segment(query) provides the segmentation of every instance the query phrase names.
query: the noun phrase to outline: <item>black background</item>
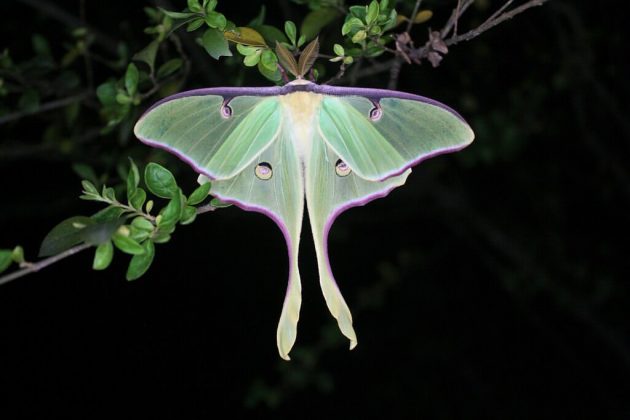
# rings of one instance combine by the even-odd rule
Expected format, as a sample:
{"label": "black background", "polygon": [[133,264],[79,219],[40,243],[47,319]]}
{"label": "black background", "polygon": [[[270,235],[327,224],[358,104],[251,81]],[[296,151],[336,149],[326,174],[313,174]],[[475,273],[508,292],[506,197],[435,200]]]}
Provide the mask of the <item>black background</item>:
{"label": "black background", "polygon": [[[170,243],[158,246],[155,264],[143,278],[130,284],[124,280],[127,258],[118,253],[111,268],[103,272],[91,271],[91,250],[0,288],[0,416],[129,414],[139,417],[198,417],[216,414],[318,417],[325,415],[443,418],[629,418],[630,362],[628,256],[628,164],[627,71],[620,63],[628,48],[624,43],[624,19],[611,3],[554,1],[527,12],[472,41],[452,47],[440,68],[404,66],[399,89],[438,99],[460,111],[476,131],[476,142],[459,154],[438,157],[415,168],[406,185],[383,199],[342,214],[332,229],[329,246],[335,276],[352,311],[360,345],[351,353],[327,310],[317,282],[316,263],[308,225],[304,225],[300,263],[304,298],[293,361],[286,363],[276,353],[275,330],[287,281],[286,249],[279,229],[266,217],[232,207],[201,217],[191,226],[179,228]],[[23,244],[32,260],[45,233],[59,221],[73,214],[90,214],[101,207],[77,200],[80,184],[69,163],[82,157],[50,155],[0,160],[0,247]],[[60,51],[67,27],[15,0],[0,3],[0,38],[16,57],[29,57],[31,32],[43,33]],[[87,2],[88,20],[102,32],[140,49],[149,38],[142,34],[144,2],[91,2]],[[231,69],[209,58],[195,63],[185,88],[234,83]],[[2,129],[0,141],[18,137],[37,142],[43,122],[36,117]],[[242,25],[257,14],[260,2],[220,2],[219,10]],[[287,16],[299,22],[307,9],[291,3],[269,1],[268,22],[279,24]],[[173,160],[168,163],[189,192],[196,178],[189,169]],[[502,3],[489,0],[487,9],[474,11],[460,23],[470,28]],[[436,27],[449,12],[450,2],[425,2],[435,10]],[[359,80],[358,86],[385,87],[388,74]],[[253,71],[245,71],[245,85],[266,85]],[[57,2],[71,14],[77,14],[78,2]],[[412,34],[423,43],[426,25]],[[136,154],[145,147],[132,143]]]}

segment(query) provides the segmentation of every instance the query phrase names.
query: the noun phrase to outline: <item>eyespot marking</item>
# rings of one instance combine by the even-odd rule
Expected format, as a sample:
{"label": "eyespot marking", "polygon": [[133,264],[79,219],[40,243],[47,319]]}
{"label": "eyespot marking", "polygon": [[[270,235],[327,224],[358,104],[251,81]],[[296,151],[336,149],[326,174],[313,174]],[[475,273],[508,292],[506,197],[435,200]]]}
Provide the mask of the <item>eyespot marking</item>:
{"label": "eyespot marking", "polygon": [[343,177],[348,176],[352,171],[350,167],[342,160],[338,159],[335,165],[335,171],[338,176]]}
{"label": "eyespot marking", "polygon": [[373,121],[377,121],[382,117],[383,111],[378,102],[373,102],[374,107],[369,111],[369,118]]}
{"label": "eyespot marking", "polygon": [[230,99],[226,99],[222,104],[220,111],[223,118],[226,119],[230,118],[232,115],[233,111],[229,104]]}
{"label": "eyespot marking", "polygon": [[266,162],[262,162],[255,166],[255,173],[256,177],[262,180],[268,180],[272,178],[273,172],[272,168],[270,164]]}

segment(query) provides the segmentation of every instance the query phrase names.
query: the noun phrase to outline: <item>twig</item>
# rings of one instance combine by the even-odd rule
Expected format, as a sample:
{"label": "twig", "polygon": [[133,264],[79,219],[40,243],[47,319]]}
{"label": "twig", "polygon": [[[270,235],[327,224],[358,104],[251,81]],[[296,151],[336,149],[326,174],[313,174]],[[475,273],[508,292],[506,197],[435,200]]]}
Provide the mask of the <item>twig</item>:
{"label": "twig", "polygon": [[0,285],[2,285],[31,273],[36,272],[50,265],[68,257],[76,254],[93,246],[92,245],[84,243],[73,247],[61,253],[32,264],[27,264],[26,267],[4,276],[0,277]]}
{"label": "twig", "polygon": [[207,204],[197,208],[196,213],[197,215],[213,211],[214,211],[218,208],[211,204]]}
{"label": "twig", "polygon": [[[388,89],[396,89],[403,61],[403,58],[399,55],[398,55],[390,69],[390,76],[388,84]],[[422,1],[423,0],[416,0],[412,13],[408,21],[406,26],[405,33],[409,33],[413,26],[416,14],[417,14]]]}
{"label": "twig", "polygon": [[[486,31],[509,19],[533,7],[540,6],[550,0],[531,0],[507,12],[504,11],[513,3],[513,0],[509,0],[479,26],[461,35],[455,30],[452,36],[446,38],[457,25],[460,18],[474,2],[474,0],[458,0],[457,6],[453,10],[449,19],[442,29],[439,32],[439,36],[443,39],[446,46],[454,45],[460,42],[472,40]],[[367,77],[382,73],[386,71],[390,71],[390,80],[388,86],[390,89],[395,88],[402,63],[401,52],[398,52],[396,58],[385,62],[377,62],[372,65],[357,72],[357,78]],[[432,50],[428,44],[414,49],[408,49],[409,56],[413,57],[413,61],[417,62],[428,57]]]}
{"label": "twig", "polygon": [[[454,36],[445,41],[447,45],[454,45],[462,41],[468,41],[475,38],[484,32],[507,20],[508,20],[530,8],[540,6],[549,1],[550,0],[531,0],[515,8],[508,12],[505,12],[499,15],[496,13],[478,27],[458,36]],[[506,6],[505,4],[500,10],[504,10]],[[511,3],[513,0],[509,0],[506,4]]]}
{"label": "twig", "polygon": [[[442,38],[446,37],[454,27],[457,27],[459,19],[474,2],[474,0],[458,0],[457,7],[453,10],[449,19],[440,32]],[[455,34],[457,34],[457,30],[455,30]]]}
{"label": "twig", "polygon": [[[14,280],[24,276],[38,271],[63,259],[76,254],[93,246],[92,244],[82,243],[56,255],[50,257],[35,263],[22,263],[23,268],[4,276],[0,276],[0,286]],[[211,204],[207,204],[197,208],[196,214],[201,214],[214,211],[218,208]],[[155,220],[155,217],[142,213],[137,213],[143,216]],[[121,207],[126,207],[128,206],[121,205]]]}
{"label": "twig", "polygon": [[63,107],[73,103],[82,101],[90,96],[92,92],[86,91],[79,94],[43,104],[31,111],[20,111],[8,114],[4,116],[0,117],[0,125],[16,120],[20,119],[26,116],[37,114]]}

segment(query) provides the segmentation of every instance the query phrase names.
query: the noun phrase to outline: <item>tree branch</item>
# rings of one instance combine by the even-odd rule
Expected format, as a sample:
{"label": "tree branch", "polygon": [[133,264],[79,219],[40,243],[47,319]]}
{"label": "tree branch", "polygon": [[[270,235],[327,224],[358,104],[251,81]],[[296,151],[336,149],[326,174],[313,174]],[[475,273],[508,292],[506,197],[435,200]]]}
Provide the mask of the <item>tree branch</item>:
{"label": "tree branch", "polygon": [[92,92],[86,91],[76,95],[49,102],[42,105],[31,111],[20,111],[8,114],[0,117],[0,125],[23,118],[23,117],[45,112],[59,108],[64,107],[73,103],[82,101],[91,95]]}
{"label": "tree branch", "polygon": [[480,35],[484,32],[494,27],[507,20],[508,20],[530,8],[540,6],[549,1],[550,0],[531,0],[507,12],[501,13],[500,12],[506,9],[513,1],[509,0],[506,4],[478,27],[467,32],[461,35],[455,35],[445,41],[447,45],[454,45],[462,41],[468,41],[473,39]]}
{"label": "tree branch", "polygon": [[0,285],[2,285],[31,273],[36,272],[48,266],[68,257],[76,254],[93,246],[92,245],[84,243],[73,247],[61,253],[35,263],[24,263],[25,267],[19,270],[4,276],[0,277]]}
{"label": "tree branch", "polygon": [[[440,40],[446,46],[456,45],[460,42],[472,40],[486,31],[533,7],[540,6],[550,0],[530,0],[506,12],[515,0],[508,0],[478,27],[459,35],[457,30],[459,20],[474,2],[476,0],[458,0],[448,20],[441,30],[431,33],[434,39]],[[378,62],[369,67],[363,69],[357,74],[357,78],[372,76],[389,70],[390,76],[388,88],[395,89],[403,62],[406,54],[415,64],[420,64],[421,60],[429,58],[429,54],[436,54],[431,39],[422,47],[414,48],[410,37],[409,43],[405,45],[397,45],[397,53],[395,59],[384,62]],[[398,36],[408,33],[404,32]]]}
{"label": "tree branch", "polygon": [[[85,243],[82,243],[58,254],[35,263],[22,263],[23,268],[17,271],[11,273],[4,276],[0,276],[0,286],[14,280],[32,273],[38,272],[40,270],[61,260],[92,247],[93,245]],[[214,211],[218,208],[210,203],[197,208],[196,214],[201,214]],[[149,217],[153,219],[155,217],[143,213],[137,213],[144,217]],[[126,207],[128,206],[121,205],[121,207]]]}

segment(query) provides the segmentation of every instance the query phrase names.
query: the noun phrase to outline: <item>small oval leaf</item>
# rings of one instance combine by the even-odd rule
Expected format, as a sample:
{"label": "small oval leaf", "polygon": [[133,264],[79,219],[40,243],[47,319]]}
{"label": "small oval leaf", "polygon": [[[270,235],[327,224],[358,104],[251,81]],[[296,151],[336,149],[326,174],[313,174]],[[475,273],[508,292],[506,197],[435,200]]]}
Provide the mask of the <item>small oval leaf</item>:
{"label": "small oval leaf", "polygon": [[12,257],[12,251],[10,250],[9,250],[4,249],[0,250],[0,273],[1,273],[7,269],[11,264],[13,262]]}
{"label": "small oval leaf", "polygon": [[144,253],[145,249],[136,241],[130,237],[123,235],[119,233],[115,233],[112,237],[114,244],[120,250],[128,254],[135,255],[140,255]]}
{"label": "small oval leaf", "polygon": [[96,248],[92,268],[95,270],[103,270],[107,268],[110,264],[113,258],[114,250],[113,244],[110,240],[101,244]]}
{"label": "small oval leaf", "polygon": [[146,240],[141,246],[143,250],[143,254],[134,255],[130,261],[126,275],[126,279],[129,281],[135,280],[142,276],[148,270],[152,263],[154,258],[155,252],[155,246],[151,240]]}
{"label": "small oval leaf", "polygon": [[187,200],[187,204],[193,206],[191,205],[196,205],[204,201],[208,196],[209,191],[212,183],[208,182],[201,185],[194,190],[190,195]]}
{"label": "small oval leaf", "polygon": [[151,162],[145,167],[145,181],[148,188],[155,195],[162,198],[172,198],[178,191],[178,187],[175,179],[171,172],[157,163]]}
{"label": "small oval leaf", "polygon": [[231,31],[225,31],[224,36],[227,40],[235,43],[240,44],[252,46],[267,46],[267,45],[263,37],[260,33],[253,29],[248,27],[238,27]]}

